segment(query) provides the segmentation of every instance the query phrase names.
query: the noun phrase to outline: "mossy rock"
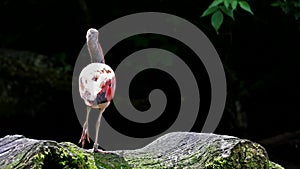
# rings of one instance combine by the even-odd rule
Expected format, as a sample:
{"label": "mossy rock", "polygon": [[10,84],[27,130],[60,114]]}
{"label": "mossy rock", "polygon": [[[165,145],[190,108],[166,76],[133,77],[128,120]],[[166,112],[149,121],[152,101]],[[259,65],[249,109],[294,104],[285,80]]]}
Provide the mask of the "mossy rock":
{"label": "mossy rock", "polygon": [[101,169],[107,169],[118,168],[122,169],[133,168],[197,168],[210,169],[239,168],[281,169],[284,168],[279,165],[269,161],[267,153],[263,147],[256,143],[246,140],[230,136],[203,133],[181,132],[174,132],[162,136],[148,145],[140,149],[132,150],[124,150],[112,151],[108,153],[94,153],[89,150],[83,149],[72,143],[66,142],[58,143],[54,141],[46,140],[39,140],[29,139],[19,135],[10,135],[0,139],[0,168],[75,168],[86,169],[84,168]]}

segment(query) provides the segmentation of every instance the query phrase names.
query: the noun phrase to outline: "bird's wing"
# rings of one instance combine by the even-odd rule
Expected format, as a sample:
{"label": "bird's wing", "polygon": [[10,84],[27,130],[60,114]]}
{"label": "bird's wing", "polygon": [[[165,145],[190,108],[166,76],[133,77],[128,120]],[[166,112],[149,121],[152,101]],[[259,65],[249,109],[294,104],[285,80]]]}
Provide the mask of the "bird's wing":
{"label": "bird's wing", "polygon": [[86,40],[87,38],[87,45],[89,53],[91,58],[91,62],[94,63],[105,63],[104,58],[103,52],[100,44],[98,40],[98,37],[99,33],[96,29],[92,28],[87,31]]}

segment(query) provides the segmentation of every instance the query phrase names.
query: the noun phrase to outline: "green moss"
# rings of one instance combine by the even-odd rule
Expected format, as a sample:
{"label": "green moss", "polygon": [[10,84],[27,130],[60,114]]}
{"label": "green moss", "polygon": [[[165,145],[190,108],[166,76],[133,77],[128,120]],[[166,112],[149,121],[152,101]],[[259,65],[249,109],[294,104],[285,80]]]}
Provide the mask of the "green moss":
{"label": "green moss", "polygon": [[284,169],[282,166],[271,161],[269,161],[269,169]]}
{"label": "green moss", "polygon": [[90,155],[75,145],[71,143],[62,143],[58,144],[53,142],[46,142],[37,147],[39,148],[38,152],[33,158],[33,168],[42,168],[42,166],[48,166],[48,168],[61,168],[65,169],[69,168],[88,169],[98,169],[95,165],[94,158]]}
{"label": "green moss", "polygon": [[125,161],[125,159],[120,156],[117,155],[112,153],[105,154],[99,153],[93,153],[93,158],[94,156],[96,166],[100,168],[111,169],[120,168],[125,169],[129,169],[133,168]]}
{"label": "green moss", "polygon": [[255,168],[266,169],[270,166],[268,166],[269,163],[267,155],[265,152],[264,148],[259,145],[255,143],[246,143],[240,144],[239,142],[234,148],[228,157],[224,157],[220,156],[214,158],[205,164],[206,169],[215,169],[234,168],[238,168],[236,169],[243,168]]}
{"label": "green moss", "polygon": [[71,143],[66,142],[57,144],[49,142],[45,142],[45,144],[40,145],[38,148],[38,153],[33,158],[33,168],[41,169],[41,168],[45,169],[45,165],[48,168],[56,168],[67,169],[71,168],[82,169],[113,169],[118,168],[127,169],[131,168],[123,158],[115,154],[111,153],[104,154],[100,153],[94,153],[85,151],[87,150],[82,149]]}

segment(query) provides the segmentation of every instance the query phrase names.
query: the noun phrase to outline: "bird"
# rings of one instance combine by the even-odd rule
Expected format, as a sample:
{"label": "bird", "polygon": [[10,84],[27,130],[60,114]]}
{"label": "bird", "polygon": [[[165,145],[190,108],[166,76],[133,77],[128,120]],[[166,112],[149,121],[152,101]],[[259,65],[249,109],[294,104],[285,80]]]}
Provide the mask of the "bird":
{"label": "bird", "polygon": [[90,28],[87,32],[86,37],[87,47],[89,55],[92,62],[82,69],[79,78],[79,90],[80,96],[83,100],[86,106],[86,116],[81,135],[79,142],[84,148],[85,140],[90,142],[89,138],[88,123],[89,114],[92,108],[99,109],[99,116],[96,123],[95,127],[96,127],[95,139],[93,147],[93,152],[105,152],[99,149],[98,138],[99,131],[102,115],[105,110],[110,104],[114,96],[116,85],[116,81],[115,74],[111,67],[106,64],[105,63],[103,52],[100,44],[98,39],[99,33],[96,29]]}

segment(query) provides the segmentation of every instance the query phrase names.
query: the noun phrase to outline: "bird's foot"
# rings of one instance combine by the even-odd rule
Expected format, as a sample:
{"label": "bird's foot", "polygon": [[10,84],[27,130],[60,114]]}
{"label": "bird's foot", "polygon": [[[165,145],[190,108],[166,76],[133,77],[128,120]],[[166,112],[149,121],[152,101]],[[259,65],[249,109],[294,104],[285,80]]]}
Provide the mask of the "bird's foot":
{"label": "bird's foot", "polygon": [[110,151],[106,151],[98,148],[98,144],[95,143],[93,147],[93,152],[96,153],[108,154],[112,153]]}
{"label": "bird's foot", "polygon": [[83,128],[82,134],[80,139],[79,142],[80,144],[81,142],[82,146],[83,148],[85,144],[85,140],[87,140],[90,144],[89,134],[88,133],[88,129],[87,125],[84,125]]}
{"label": "bird's foot", "polygon": [[93,149],[93,152],[96,153],[109,154],[113,153],[111,151],[107,151],[100,149]]}

